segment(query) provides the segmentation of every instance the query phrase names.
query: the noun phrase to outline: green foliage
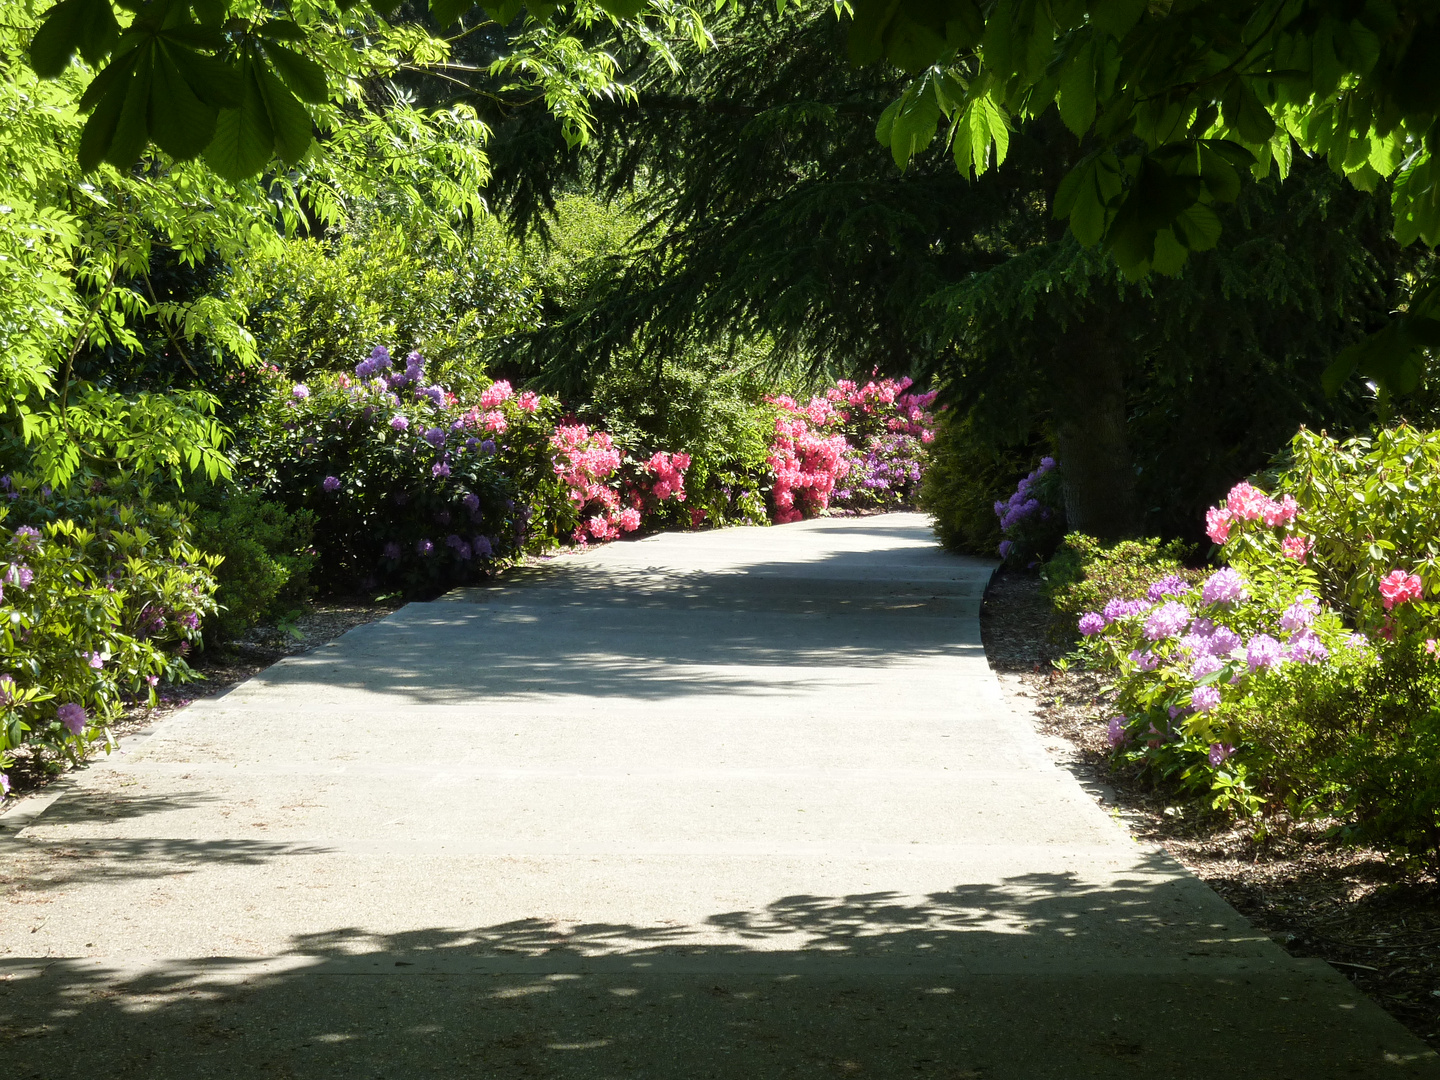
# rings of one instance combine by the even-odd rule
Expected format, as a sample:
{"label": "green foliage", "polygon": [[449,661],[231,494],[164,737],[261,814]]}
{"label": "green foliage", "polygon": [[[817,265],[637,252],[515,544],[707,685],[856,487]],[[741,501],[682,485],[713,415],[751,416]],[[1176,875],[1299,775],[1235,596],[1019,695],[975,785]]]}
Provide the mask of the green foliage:
{"label": "green foliage", "polygon": [[153,700],[157,680],[182,681],[194,677],[182,657],[200,637],[200,620],[214,612],[215,560],[193,547],[187,509],[161,501],[151,489],[122,476],[108,481],[86,474],[75,487],[55,493],[37,480],[16,476],[3,480],[12,496],[0,510],[0,558],[4,564],[0,602],[0,768],[9,766],[19,745],[76,756],[117,716],[126,700]]}
{"label": "green foliage", "polygon": [[857,0],[849,33],[851,58],[860,64],[884,57],[914,75],[876,133],[902,166],[930,142],[941,119],[951,122],[947,138],[962,173],[982,174],[991,151],[1003,161],[1010,129],[1042,117],[1054,105],[1060,121],[1083,145],[1054,190],[1053,211],[1085,246],[1102,244],[1129,278],[1180,271],[1190,254],[1214,247],[1222,231],[1215,207],[1235,201],[1243,174],[1287,173],[1294,144],[1321,156],[1365,191],[1391,176],[1398,240],[1440,240],[1440,203],[1427,135],[1440,106],[1424,72],[1439,38],[1429,5],[1418,0],[1360,6],[1343,16],[1324,0],[1246,0],[1160,5],[1114,0],[1044,5],[1008,0],[989,5],[960,0],[934,5]]}
{"label": "green foliage", "polygon": [[1189,582],[1198,581],[1204,573],[1186,565],[1194,556],[1194,549],[1180,540],[1161,541],[1155,538],[1114,542],[1105,542],[1083,534],[1070,533],[1041,571],[1045,593],[1063,622],[1073,628],[1073,620],[1084,612],[1102,610],[1110,600],[1143,597],[1150,585],[1170,575],[1176,575]]}
{"label": "green foliage", "polygon": [[[1361,629],[1380,628],[1387,620],[1378,582],[1397,568],[1420,576],[1428,598],[1440,598],[1440,433],[1402,425],[1340,442],[1322,433],[1301,430],[1290,444],[1275,483],[1278,490],[1292,494],[1301,507],[1294,532],[1309,539],[1309,563],[1315,569],[1326,600],[1347,614]],[[1281,534],[1259,529],[1242,531],[1226,542],[1223,551],[1227,562],[1242,568],[1274,564],[1281,559]]]}
{"label": "green foliage", "polygon": [[228,485],[192,491],[201,508],[195,516],[194,545],[201,550],[224,558],[214,572],[218,585],[215,597],[218,607],[204,627],[208,642],[237,637],[250,627],[267,619],[281,617],[308,601],[311,592],[309,577],[317,557],[311,546],[316,520],[311,510],[288,511],[281,503],[264,498],[259,492]]}
{"label": "green foliage", "polygon": [[962,554],[993,557],[1002,538],[994,504],[1010,496],[1015,478],[1024,472],[1030,456],[1024,449],[997,450],[988,441],[977,438],[971,418],[951,408],[938,413],[934,441],[930,448],[931,461],[921,488],[921,506],[935,518],[935,533],[945,547]]}
{"label": "green foliage", "polygon": [[646,361],[631,354],[619,356],[597,380],[585,414],[592,416],[637,458],[646,458],[654,450],[682,447],[693,460],[686,476],[687,501],[668,505],[656,521],[688,526],[701,520],[713,525],[766,522],[764,493],[770,437],[774,429],[775,410],[762,401],[767,385],[756,367],[761,356],[733,357],[695,348],[684,355],[664,361]]}
{"label": "green foliage", "polygon": [[538,296],[516,246],[493,218],[484,219],[454,245],[422,226],[375,209],[333,243],[306,239],[287,240],[271,254],[256,255],[235,267],[228,291],[249,313],[247,323],[263,361],[300,380],[319,372],[348,372],[378,344],[392,342],[426,356],[434,378],[461,393],[477,392],[490,382],[483,374],[501,339],[535,325]]}
{"label": "green foliage", "polygon": [[[45,78],[63,77],[76,53],[97,72],[86,88],[81,107],[91,114],[79,147],[79,162],[88,171],[103,162],[127,169],[153,144],[177,161],[203,156],[217,174],[239,184],[269,170],[275,161],[293,167],[315,152],[314,127],[324,130],[339,108],[365,105],[364,77],[387,77],[407,61],[422,70],[447,58],[449,42],[434,36],[432,26],[448,27],[475,6],[462,0],[431,0],[429,16],[407,9],[397,21],[386,20],[400,5],[394,0],[339,0],[260,7],[242,0],[158,0],[141,6],[122,0],[62,0],[50,7],[27,49],[34,70]],[[590,99],[633,95],[633,90],[616,80],[616,66],[599,28],[627,29],[668,57],[661,29],[705,40],[697,13],[678,4],[640,0],[583,0],[562,6],[504,0],[459,36],[488,24],[508,46],[487,63],[489,77],[504,80],[504,91],[542,98],[572,145],[584,142],[590,131]],[[518,32],[503,33],[524,12]]]}
{"label": "green foliage", "polygon": [[1326,666],[1288,665],[1266,680],[1235,710],[1233,723],[1272,802],[1298,818],[1330,813],[1343,819],[1342,834],[1352,841],[1376,846],[1406,861],[1434,867],[1440,858],[1440,664],[1433,653],[1413,647],[1386,655],[1362,650],[1344,651]]}

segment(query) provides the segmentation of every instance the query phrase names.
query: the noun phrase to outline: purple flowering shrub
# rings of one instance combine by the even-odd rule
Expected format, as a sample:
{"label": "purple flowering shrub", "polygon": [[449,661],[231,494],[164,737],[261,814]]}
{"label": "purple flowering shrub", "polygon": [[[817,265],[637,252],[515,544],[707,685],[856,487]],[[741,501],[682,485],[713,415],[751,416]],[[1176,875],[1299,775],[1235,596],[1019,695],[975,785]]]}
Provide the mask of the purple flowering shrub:
{"label": "purple flowering shrub", "polygon": [[313,543],[318,556],[311,576],[331,590],[430,590],[482,578],[497,561],[515,557],[533,537],[534,498],[544,498],[549,472],[543,445],[555,407],[535,397],[496,394],[467,409],[443,388],[426,381],[424,360],[415,353],[395,364],[385,349],[377,349],[356,368],[356,377],[317,375],[303,389],[276,376],[270,394],[241,431],[243,478],[290,509],[314,515]]}
{"label": "purple flowering shrub", "polygon": [[[1197,583],[1176,579],[1094,605],[1076,620],[1089,662],[1116,672],[1117,712],[1108,733],[1118,758],[1184,787],[1209,792],[1213,806],[1246,813],[1339,818],[1345,835],[1434,868],[1440,865],[1440,647],[1430,578],[1436,561],[1434,493],[1440,490],[1440,439],[1427,454],[1422,435],[1340,446],[1302,432],[1275,496],[1243,482],[1207,513],[1207,528],[1225,565]],[[1362,451],[1384,443],[1393,454],[1369,458]]]}
{"label": "purple flowering shrub", "polygon": [[917,502],[919,489],[929,457],[928,449],[917,436],[901,432],[867,436],[860,444],[851,444],[841,457],[848,467],[831,496],[831,508],[855,510],[895,510],[913,507]]}
{"label": "purple flowering shrub", "polygon": [[[155,700],[153,687],[161,680],[180,682],[194,677],[183,657],[199,642],[201,621],[215,611],[215,559],[193,548],[187,508],[158,501],[152,490],[122,479],[108,481],[81,474],[67,491],[56,492],[18,476],[0,478],[6,498],[0,502],[0,770],[12,767],[17,751],[42,758],[47,753],[62,753],[76,759],[130,700]],[[0,788],[8,790],[9,776],[0,771]]]}
{"label": "purple flowering shrub", "polygon": [[1218,569],[1197,583],[1177,573],[1155,580],[1141,595],[1111,599],[1100,609],[1080,616],[1081,652],[1092,666],[1115,670],[1117,715],[1110,720],[1108,736],[1117,758],[1186,788],[1213,793],[1215,805],[1255,813],[1274,792],[1261,771],[1244,732],[1257,690],[1295,670],[1336,662],[1365,663],[1371,654],[1367,643],[1347,630],[1338,614],[1318,601],[1314,576],[1296,567],[1283,574],[1263,573],[1247,577],[1230,567]]}
{"label": "purple flowering shrub", "polygon": [[1012,565],[1028,567],[1052,555],[1064,534],[1063,502],[1055,459],[1047,456],[1042,458],[1036,468],[1018,482],[1016,490],[1007,500],[995,502],[994,509],[1003,538],[998,548],[1001,559]]}

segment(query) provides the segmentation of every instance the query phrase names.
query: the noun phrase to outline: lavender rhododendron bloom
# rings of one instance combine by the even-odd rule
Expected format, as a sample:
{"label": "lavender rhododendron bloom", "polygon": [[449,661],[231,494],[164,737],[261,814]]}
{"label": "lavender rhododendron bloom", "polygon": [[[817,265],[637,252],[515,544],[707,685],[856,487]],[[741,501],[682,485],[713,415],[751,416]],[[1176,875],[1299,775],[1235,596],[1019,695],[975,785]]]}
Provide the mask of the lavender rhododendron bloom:
{"label": "lavender rhododendron bloom", "polygon": [[445,445],[448,435],[444,429],[437,426],[427,429],[424,434],[425,441],[437,448]]}
{"label": "lavender rhododendron bloom", "polygon": [[1293,634],[1286,647],[1283,657],[1293,662],[1305,664],[1321,663],[1329,657],[1328,648],[1307,628]]}
{"label": "lavender rhododendron bloom", "polygon": [[341,486],[341,482],[338,477],[331,475],[325,477],[321,484],[324,491],[332,493],[339,490]]}
{"label": "lavender rhododendron bloom", "polygon": [[462,499],[462,503],[471,514],[473,514],[478,511],[480,503],[479,497],[473,493],[466,493]]}
{"label": "lavender rhododendron bloom", "polygon": [[100,653],[95,651],[90,651],[86,656],[88,666],[93,669],[102,669],[104,665],[104,660]]}
{"label": "lavender rhododendron bloom", "polygon": [[1183,594],[1189,591],[1189,585],[1183,578],[1177,575],[1171,574],[1152,584],[1147,591],[1147,596],[1150,601],[1157,602],[1166,596]]}
{"label": "lavender rhododendron bloom", "polygon": [[1145,624],[1144,635],[1149,640],[1156,641],[1176,636],[1188,625],[1192,617],[1190,610],[1182,604],[1174,601],[1169,601],[1150,612]]}
{"label": "lavender rhododendron bloom", "polygon": [[1104,608],[1102,613],[1107,623],[1146,612],[1153,606],[1150,602],[1143,600],[1127,600],[1116,598],[1109,601]]}
{"label": "lavender rhododendron bloom", "polygon": [[492,455],[496,453],[497,447],[493,440],[485,439],[480,443],[479,448],[482,452],[488,455]]}
{"label": "lavender rhododendron bloom", "polygon": [[79,703],[69,703],[61,705],[57,710],[56,718],[73,734],[78,736],[83,732],[88,721],[88,716],[85,709]]}
{"label": "lavender rhododendron bloom", "polygon": [[1193,708],[1200,713],[1206,713],[1217,707],[1221,701],[1221,692],[1215,686],[1204,686],[1196,688],[1191,697]]}
{"label": "lavender rhododendron bloom", "polygon": [[390,541],[384,545],[383,552],[384,557],[392,561],[397,561],[401,558],[402,552],[400,544],[394,541]]}
{"label": "lavender rhododendron bloom", "polygon": [[448,461],[442,461],[432,466],[432,477],[437,478],[447,477],[451,475],[451,469]]}
{"label": "lavender rhododendron bloom", "polygon": [[199,617],[197,613],[193,612],[188,612],[180,618],[181,624],[188,630],[195,631],[199,626]]}
{"label": "lavender rhododendron bloom", "polygon": [[1110,718],[1107,729],[1107,739],[1111,748],[1116,748],[1127,741],[1126,726],[1126,718],[1121,715]]}
{"label": "lavender rhododendron bloom", "polygon": [[1003,559],[1008,558],[1011,550],[1013,550],[1014,545],[1013,541],[1007,540],[1002,540],[999,546],[999,553]]}
{"label": "lavender rhododendron bloom", "polygon": [[1208,654],[1199,656],[1192,664],[1190,671],[1190,678],[1197,682],[1209,675],[1221,670],[1223,663],[1219,658]]}
{"label": "lavender rhododendron bloom", "polygon": [[40,545],[40,533],[38,529],[27,525],[21,525],[15,531],[12,537],[12,543],[23,550],[32,550]]}
{"label": "lavender rhododendron bloom", "polygon": [[1280,664],[1284,658],[1284,648],[1278,640],[1266,634],[1257,634],[1249,642],[1246,653],[1246,660],[1252,672]]}
{"label": "lavender rhododendron bloom", "polygon": [[476,536],[473,541],[473,548],[475,553],[481,557],[490,557],[493,553],[493,548],[490,538],[483,536]]}
{"label": "lavender rhododendron bloom", "polygon": [[428,557],[434,552],[434,544],[429,539],[420,539],[416,545],[416,550],[417,554],[423,557]]}
{"label": "lavender rhododendron bloom", "polygon": [[293,386],[292,393],[293,398],[297,400],[302,400],[307,399],[310,395],[309,387],[302,383],[298,383]]}
{"label": "lavender rhododendron bloom", "polygon": [[22,563],[12,563],[6,569],[3,580],[5,584],[13,585],[22,591],[29,588],[34,580],[34,573],[28,566]]}
{"label": "lavender rhododendron bloom", "polygon": [[390,426],[397,432],[403,432],[408,428],[409,424],[408,418],[401,414],[397,414],[390,420]]}
{"label": "lavender rhododendron bloom", "polygon": [[1312,594],[1306,591],[1281,614],[1280,627],[1289,632],[1299,631],[1310,626],[1319,611],[1318,603]]}
{"label": "lavender rhododendron bloom", "polygon": [[1105,629],[1106,621],[1103,615],[1094,612],[1090,612],[1083,615],[1078,622],[1078,628],[1080,633],[1085,636],[1092,636],[1100,633]]}
{"label": "lavender rhododendron bloom", "polygon": [[1215,743],[1210,746],[1207,758],[1211,766],[1219,768],[1234,752],[1234,748],[1231,744]]}
{"label": "lavender rhododendron bloom", "polygon": [[1225,626],[1216,626],[1210,636],[1209,641],[1209,650],[1212,655],[1219,656],[1227,656],[1231,654],[1241,645],[1243,640],[1239,634]]}
{"label": "lavender rhododendron bloom", "polygon": [[1140,670],[1146,672],[1155,670],[1161,665],[1161,658],[1152,651],[1142,651],[1137,649],[1131,651],[1128,655],[1129,660]]}
{"label": "lavender rhododendron bloom", "polygon": [[1202,589],[1202,603],[1207,605],[1235,603],[1246,598],[1245,582],[1239,573],[1233,569],[1227,567],[1211,575],[1205,582]]}

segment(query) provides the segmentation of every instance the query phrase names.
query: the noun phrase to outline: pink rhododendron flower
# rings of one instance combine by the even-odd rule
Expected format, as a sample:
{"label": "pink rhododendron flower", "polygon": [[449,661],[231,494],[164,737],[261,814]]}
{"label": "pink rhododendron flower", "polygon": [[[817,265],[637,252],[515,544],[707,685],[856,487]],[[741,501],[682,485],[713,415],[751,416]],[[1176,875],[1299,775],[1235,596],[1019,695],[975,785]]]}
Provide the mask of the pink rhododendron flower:
{"label": "pink rhododendron flower", "polygon": [[1397,568],[1380,581],[1379,588],[1384,608],[1388,611],[1397,606],[1419,599],[1423,596],[1423,583],[1417,575],[1409,574]]}
{"label": "pink rhododendron flower", "polygon": [[1233,518],[1228,510],[1217,507],[1212,507],[1206,513],[1206,532],[1211,541],[1219,545],[1223,545],[1227,542]]}
{"label": "pink rhododendron flower", "polygon": [[511,384],[507,381],[502,380],[492,383],[480,396],[478,404],[480,408],[488,410],[496,408],[512,398],[514,394]]}
{"label": "pink rhododendron flower", "polygon": [[1226,497],[1224,505],[1233,520],[1260,520],[1271,502],[1268,496],[1261,490],[1246,482],[1241,482],[1233,487]]}
{"label": "pink rhododendron flower", "polygon": [[1300,535],[1292,535],[1284,538],[1281,543],[1282,554],[1301,563],[1305,563],[1311,542],[1308,538]]}
{"label": "pink rhododendron flower", "polygon": [[639,528],[641,521],[641,515],[635,508],[629,507],[620,512],[617,519],[620,529],[625,532],[633,532]]}

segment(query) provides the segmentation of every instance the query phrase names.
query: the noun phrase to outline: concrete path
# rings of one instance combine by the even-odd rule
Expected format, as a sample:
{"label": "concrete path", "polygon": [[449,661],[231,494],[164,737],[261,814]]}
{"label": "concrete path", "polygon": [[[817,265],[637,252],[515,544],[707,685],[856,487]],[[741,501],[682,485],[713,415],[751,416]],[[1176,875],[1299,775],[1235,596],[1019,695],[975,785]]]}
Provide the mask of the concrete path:
{"label": "concrete path", "polygon": [[1322,963],[1292,960],[1168,858],[1139,846],[1042,749],[1025,718],[1008,710],[981,650],[976,611],[991,565],[939,553],[921,516],[896,516],[664,537],[611,547],[401,611],[168,719],[45,805],[32,801],[0,820],[6,901],[0,939],[0,1027],[11,1077],[600,1078],[936,1077],[941,1078],[1317,1078],[1440,1076],[1433,1055]]}

